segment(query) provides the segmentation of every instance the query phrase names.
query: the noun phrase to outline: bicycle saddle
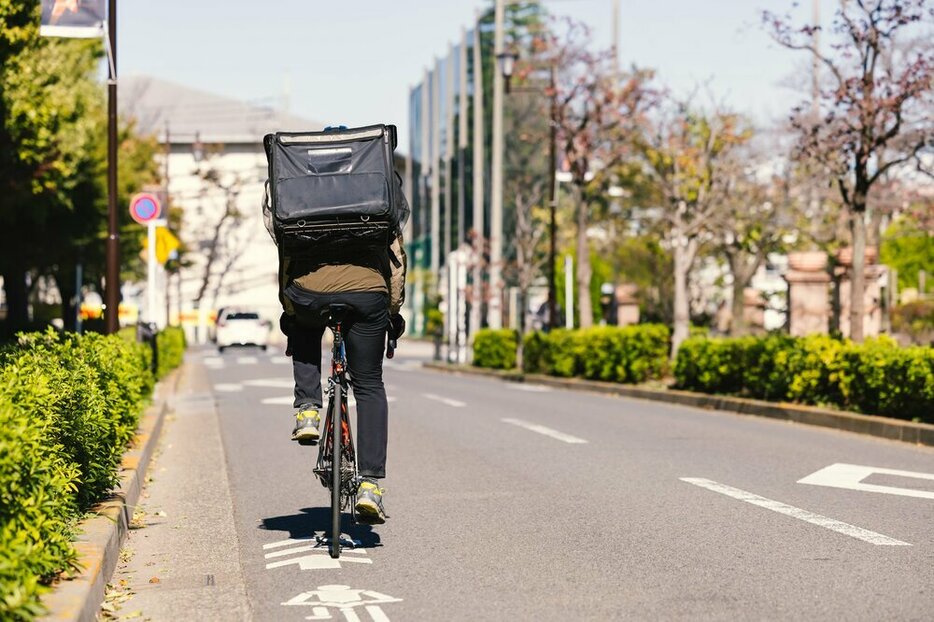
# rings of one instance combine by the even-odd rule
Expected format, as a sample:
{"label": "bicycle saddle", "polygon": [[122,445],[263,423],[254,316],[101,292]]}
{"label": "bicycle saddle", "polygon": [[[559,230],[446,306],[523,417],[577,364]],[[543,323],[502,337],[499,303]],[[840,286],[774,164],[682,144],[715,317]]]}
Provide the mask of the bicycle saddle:
{"label": "bicycle saddle", "polygon": [[321,311],[322,316],[326,317],[329,326],[333,326],[342,323],[351,312],[353,308],[349,305],[341,303],[333,303]]}

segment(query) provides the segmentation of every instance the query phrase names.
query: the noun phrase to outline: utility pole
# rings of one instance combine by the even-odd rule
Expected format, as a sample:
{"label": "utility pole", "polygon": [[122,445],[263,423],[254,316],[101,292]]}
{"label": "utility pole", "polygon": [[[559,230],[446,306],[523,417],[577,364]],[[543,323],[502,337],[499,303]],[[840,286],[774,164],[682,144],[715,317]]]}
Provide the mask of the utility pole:
{"label": "utility pole", "polygon": [[[491,187],[490,268],[490,297],[487,322],[490,328],[497,329],[502,328],[502,303],[503,285],[502,281],[503,185],[504,130],[503,125],[504,101],[504,77],[501,71],[495,70],[494,75]],[[494,53],[497,57],[504,52],[504,42],[505,0],[495,0],[495,14]]]}
{"label": "utility pole", "polygon": [[454,203],[453,172],[453,160],[455,152],[454,109],[454,84],[455,80],[454,71],[454,49],[453,44],[449,42],[445,74],[445,148],[444,152],[445,170],[444,241],[444,261],[447,262],[452,249],[453,219],[455,214]]}
{"label": "utility pole", "polygon": [[619,50],[620,32],[619,26],[620,20],[620,0],[613,0],[612,23],[612,45],[613,63],[614,79],[618,82],[620,74]]}
{"label": "utility pole", "polygon": [[112,76],[108,84],[108,236],[106,241],[105,300],[106,307],[105,320],[105,332],[109,334],[117,333],[119,326],[120,275],[119,238],[119,226],[117,206],[117,75],[117,17],[116,0],[109,0],[108,11],[108,32],[111,55]]}
{"label": "utility pole", "polygon": [[431,77],[431,151],[429,160],[431,172],[431,183],[430,266],[432,276],[435,280],[432,287],[434,293],[440,293],[441,238],[440,219],[440,164],[441,160],[440,147],[440,88],[441,60],[436,58],[435,67]]}
{"label": "utility pole", "polygon": [[484,250],[485,228],[484,145],[485,140],[483,76],[481,46],[480,15],[478,10],[475,22],[473,48],[473,202],[474,258],[472,275],[473,295],[471,310],[470,331],[473,336],[481,326],[481,311],[483,304],[483,272],[482,267]]}
{"label": "utility pole", "polygon": [[556,212],[557,206],[556,183],[557,158],[556,151],[557,129],[557,117],[556,68],[553,61],[549,69],[550,114],[549,119],[549,170],[548,193],[549,215],[549,254],[548,325],[552,328],[558,327],[557,308],[556,253]]}
{"label": "utility pole", "polygon": [[462,27],[459,55],[458,134],[458,181],[457,244],[459,250],[466,240],[466,229],[465,225],[466,219],[466,157],[468,142],[468,119],[467,90],[468,86],[467,71],[467,37],[466,28]]}

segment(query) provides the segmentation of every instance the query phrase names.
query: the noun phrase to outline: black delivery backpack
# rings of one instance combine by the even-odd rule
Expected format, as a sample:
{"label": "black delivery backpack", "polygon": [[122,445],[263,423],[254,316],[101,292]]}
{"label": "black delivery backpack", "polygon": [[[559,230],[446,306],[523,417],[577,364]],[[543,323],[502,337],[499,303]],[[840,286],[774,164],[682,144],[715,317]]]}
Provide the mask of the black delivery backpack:
{"label": "black delivery backpack", "polygon": [[264,206],[266,225],[281,251],[288,256],[301,256],[323,250],[336,244],[386,249],[408,217],[409,209],[401,188],[401,180],[393,168],[393,155],[397,142],[396,126],[381,124],[351,129],[330,129],[318,132],[281,132],[264,136],[264,146],[268,162],[268,176]]}

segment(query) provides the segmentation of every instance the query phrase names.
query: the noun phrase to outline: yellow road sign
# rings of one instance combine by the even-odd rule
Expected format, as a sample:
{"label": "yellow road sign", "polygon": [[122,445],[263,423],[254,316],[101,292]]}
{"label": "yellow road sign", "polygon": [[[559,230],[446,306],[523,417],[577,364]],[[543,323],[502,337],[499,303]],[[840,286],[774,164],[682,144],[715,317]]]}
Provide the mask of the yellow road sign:
{"label": "yellow road sign", "polygon": [[[181,242],[167,227],[157,227],[155,234],[156,239],[155,244],[156,259],[161,264],[165,264],[169,259],[172,253],[180,247]],[[145,258],[148,247],[148,239],[143,237],[143,253],[140,254]]]}

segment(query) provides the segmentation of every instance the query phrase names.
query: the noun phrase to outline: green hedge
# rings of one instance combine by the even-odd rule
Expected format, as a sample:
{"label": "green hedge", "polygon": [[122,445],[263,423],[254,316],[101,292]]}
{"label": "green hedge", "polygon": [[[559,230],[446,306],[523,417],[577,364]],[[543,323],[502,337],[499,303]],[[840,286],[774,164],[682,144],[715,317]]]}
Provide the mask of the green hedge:
{"label": "green hedge", "polygon": [[172,370],[179,366],[183,360],[183,356],[186,346],[186,340],[184,330],[179,327],[168,327],[157,334],[158,366],[156,375],[159,380]]}
{"label": "green hedge", "polygon": [[57,573],[74,565],[76,557],[71,542],[74,527],[81,514],[106,496],[118,482],[118,470],[124,449],[135,433],[140,415],[152,391],[154,379],[150,371],[151,353],[147,346],[128,341],[118,336],[58,334],[52,331],[19,335],[18,341],[0,351],[0,620],[29,620],[40,613],[39,594]]}
{"label": "green hedge", "polygon": [[516,351],[518,342],[517,333],[509,329],[482,329],[477,332],[474,338],[473,351],[473,365],[480,367],[498,369],[513,369],[516,365]]}
{"label": "green hedge", "polygon": [[798,338],[776,336],[713,339],[689,338],[679,348],[674,373],[679,388],[708,393],[733,394],[768,400],[783,400],[812,405],[829,406],[859,412],[912,420],[934,421],[934,349],[927,347],[900,348],[892,339],[885,337],[869,339],[862,345],[821,335]]}
{"label": "green hedge", "polygon": [[[669,346],[669,330],[663,325],[646,324],[626,327],[600,327],[578,330],[559,329],[548,332],[532,332],[523,339],[523,371],[566,377],[580,376],[585,378],[615,382],[636,383],[660,377],[666,372]],[[515,367],[515,333],[511,331],[480,331],[475,339],[474,350],[474,365],[507,369]]]}

